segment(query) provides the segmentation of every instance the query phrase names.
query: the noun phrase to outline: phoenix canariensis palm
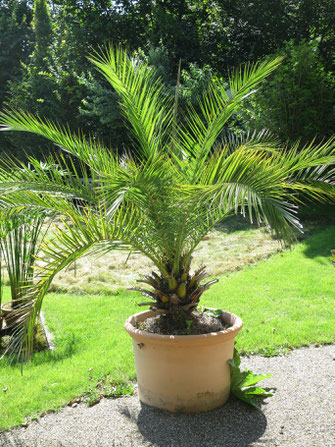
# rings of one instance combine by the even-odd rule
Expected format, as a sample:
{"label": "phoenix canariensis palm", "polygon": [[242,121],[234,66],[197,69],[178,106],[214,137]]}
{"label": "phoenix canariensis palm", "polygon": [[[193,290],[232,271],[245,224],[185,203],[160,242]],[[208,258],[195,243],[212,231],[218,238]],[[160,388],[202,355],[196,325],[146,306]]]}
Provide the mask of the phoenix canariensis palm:
{"label": "phoenix canariensis palm", "polygon": [[31,311],[25,322],[25,333],[21,336],[19,353],[27,359],[32,349],[32,328],[52,279],[63,268],[92,249],[101,252],[116,248],[137,250],[151,259],[156,270],[139,280],[145,285],[137,289],[147,298],[145,304],[164,311],[166,320],[177,326],[184,326],[191,313],[198,305],[201,296],[216,280],[203,283],[207,276],[204,266],[191,273],[192,254],[203,237],[223,218],[234,213],[248,214],[251,221],[268,225],[280,239],[290,242],[294,237],[294,229],[300,227],[296,214],[297,205],[306,198],[321,200],[335,200],[334,175],[331,165],[335,163],[335,148],[333,139],[316,146],[312,144],[301,149],[280,147],[265,134],[238,143],[233,140],[218,145],[220,133],[236,109],[280,63],[280,59],[248,65],[231,73],[229,94],[219,81],[213,77],[206,92],[199,98],[197,107],[190,105],[180,120],[175,101],[166,94],[163,85],[153,69],[130,55],[123,49],[111,46],[103,52],[92,56],[91,60],[110,83],[120,97],[120,105],[133,139],[133,152],[119,157],[115,148],[107,148],[97,139],[79,132],[72,134],[68,128],[25,112],[9,110],[2,112],[0,119],[3,130],[28,131],[49,139],[63,151],[62,155],[51,157],[42,163],[31,158],[29,169],[10,160],[3,161],[0,172],[1,208],[13,210],[27,208],[56,211],[62,218],[62,226],[44,248],[44,253],[51,261],[40,270],[38,283],[27,297]]}

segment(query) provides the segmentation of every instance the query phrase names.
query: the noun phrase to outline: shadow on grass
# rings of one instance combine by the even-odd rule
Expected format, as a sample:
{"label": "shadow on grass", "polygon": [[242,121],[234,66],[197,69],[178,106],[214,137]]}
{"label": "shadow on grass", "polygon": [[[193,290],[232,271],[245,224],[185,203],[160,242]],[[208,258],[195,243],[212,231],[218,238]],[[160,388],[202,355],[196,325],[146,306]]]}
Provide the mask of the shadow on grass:
{"label": "shadow on grass", "polygon": [[47,352],[43,352],[43,354],[38,355],[34,355],[32,362],[33,366],[38,366],[42,364],[49,363],[56,363],[65,359],[73,356],[73,354],[77,351],[78,347],[75,335],[72,333],[71,335],[69,334],[67,339],[63,341],[62,346],[54,350],[48,350]]}
{"label": "shadow on grass", "polygon": [[[304,241],[306,248],[303,253],[309,258],[314,258],[321,257],[326,259],[319,261],[326,263],[330,262],[330,250],[335,248],[335,206],[323,205],[315,206],[310,208],[305,207],[299,214],[299,219],[303,225],[304,233],[296,232],[297,241]],[[247,231],[257,227],[257,225],[251,224],[248,218],[243,218],[243,216],[234,216],[224,219],[215,229],[227,234],[240,231]]]}
{"label": "shadow on grass", "polygon": [[331,264],[331,255],[330,250],[335,248],[335,222],[333,224],[316,232],[314,235],[308,238],[304,241],[305,245],[304,253],[306,257],[314,259],[318,257],[321,258],[326,258],[324,259],[320,259],[319,263],[320,262],[327,264]]}
{"label": "shadow on grass", "polygon": [[323,257],[326,264],[330,259],[330,250],[335,247],[335,206],[329,205],[312,204],[304,207],[299,212],[298,216],[306,231],[304,239],[303,237],[306,248],[303,253],[309,258]]}
{"label": "shadow on grass", "polygon": [[216,224],[215,230],[221,232],[228,234],[230,234],[235,232],[246,231],[258,228],[258,226],[254,224],[251,224],[251,223],[248,217],[244,217],[241,215],[234,215],[228,217],[224,219],[217,225]]}
{"label": "shadow on grass", "polygon": [[264,434],[267,424],[266,419],[262,411],[252,408],[232,397],[225,405],[217,409],[205,413],[195,414],[174,414],[142,404],[139,416],[133,416],[131,411],[125,402],[121,409],[122,414],[134,422],[145,440],[157,447],[210,447],[214,446],[231,447],[249,447]]}
{"label": "shadow on grass", "polygon": [[[36,352],[33,356],[31,361],[31,365],[36,366],[48,363],[56,363],[72,356],[77,350],[76,343],[77,345],[76,339],[74,334],[71,334],[71,336],[63,342],[63,345],[55,350],[49,350],[41,352]],[[14,359],[10,362],[5,356],[2,360],[2,364],[9,366],[13,368],[17,368],[18,364]],[[24,366],[23,369],[24,372]]]}
{"label": "shadow on grass", "polygon": [[[331,205],[325,205],[313,204],[300,208],[298,215],[299,220],[303,225],[305,234],[303,234],[298,231],[296,233],[298,240],[302,240],[314,233],[319,229],[321,229],[331,225],[335,225],[335,206]],[[245,217],[239,214],[230,216],[222,220],[215,228],[218,231],[228,234],[241,231],[246,231],[258,228],[256,223],[251,223],[248,215],[248,211],[246,209]]]}

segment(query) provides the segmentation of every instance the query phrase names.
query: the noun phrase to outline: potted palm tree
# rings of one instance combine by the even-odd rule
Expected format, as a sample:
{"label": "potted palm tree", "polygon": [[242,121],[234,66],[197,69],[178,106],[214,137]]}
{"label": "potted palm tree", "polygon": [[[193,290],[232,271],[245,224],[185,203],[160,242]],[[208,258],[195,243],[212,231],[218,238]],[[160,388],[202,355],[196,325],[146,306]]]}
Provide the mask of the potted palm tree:
{"label": "potted palm tree", "polygon": [[[50,168],[47,174],[40,162],[31,158],[32,170],[8,160],[0,168],[1,207],[17,208],[50,209],[61,215],[62,225],[44,248],[44,254],[50,260],[40,272],[38,281],[27,298],[32,305],[16,341],[22,346],[25,359],[30,357],[33,324],[40,311],[44,296],[54,276],[62,269],[90,250],[135,249],[150,258],[155,267],[153,272],[140,279],[145,286],[136,288],[147,298],[143,304],[151,309],[129,317],[125,326],[133,339],[140,397],[143,402],[173,411],[197,411],[208,410],[224,403],[229,395],[230,372],[226,361],[233,357],[234,338],[243,325],[240,318],[226,311],[220,312],[214,327],[202,321],[207,318],[199,308],[200,297],[216,280],[203,283],[207,275],[202,265],[192,273],[192,256],[197,245],[212,228],[225,217],[235,213],[247,214],[252,222],[268,225],[280,239],[289,243],[294,237],[294,230],[301,227],[296,215],[297,205],[306,198],[334,199],[334,178],[329,166],[335,163],[335,149],[333,139],[317,146],[309,145],[302,149],[281,147],[265,133],[242,141],[229,140],[218,145],[220,133],[236,109],[279,64],[281,59],[250,65],[231,74],[229,93],[215,77],[199,100],[198,106],[190,105],[179,120],[177,95],[171,100],[153,69],[118,47],[110,47],[101,54],[96,54],[90,58],[119,95],[121,108],[133,138],[132,152],[119,155],[92,136],[85,137],[81,132],[72,134],[68,128],[24,112],[9,110],[1,113],[2,130],[29,131],[53,141],[65,154],[45,160]],[[193,328],[200,327],[201,333],[192,335]]]}

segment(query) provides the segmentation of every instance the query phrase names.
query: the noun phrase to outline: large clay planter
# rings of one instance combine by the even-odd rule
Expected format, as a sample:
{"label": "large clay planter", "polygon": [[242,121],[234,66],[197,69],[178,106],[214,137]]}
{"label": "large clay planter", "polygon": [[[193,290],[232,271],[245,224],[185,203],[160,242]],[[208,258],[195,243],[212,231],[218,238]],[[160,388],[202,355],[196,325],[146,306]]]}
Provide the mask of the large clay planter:
{"label": "large clay planter", "polygon": [[2,303],[1,309],[1,313],[4,320],[9,316],[12,310],[12,302],[10,301],[11,302],[7,302],[3,304]]}
{"label": "large clay planter", "polygon": [[17,301],[10,301],[3,304],[2,303],[1,309],[1,313],[3,318],[4,318],[7,327],[15,327],[16,323],[20,320],[21,316],[20,314],[18,315],[14,315],[12,314],[13,310],[13,305],[15,309],[15,304],[17,307],[18,301],[20,304],[20,300],[15,300]]}
{"label": "large clay planter", "polygon": [[125,324],[125,328],[132,338],[133,343],[138,384],[139,398],[143,403],[173,412],[194,413],[210,410],[222,405],[227,401],[230,393],[230,367],[226,360],[233,359],[234,340],[243,325],[242,320],[232,313],[223,311],[222,316],[223,320],[232,325],[226,330],[199,335],[184,335],[180,336],[152,334],[135,328],[134,324],[158,313],[151,311],[144,311],[130,317]]}

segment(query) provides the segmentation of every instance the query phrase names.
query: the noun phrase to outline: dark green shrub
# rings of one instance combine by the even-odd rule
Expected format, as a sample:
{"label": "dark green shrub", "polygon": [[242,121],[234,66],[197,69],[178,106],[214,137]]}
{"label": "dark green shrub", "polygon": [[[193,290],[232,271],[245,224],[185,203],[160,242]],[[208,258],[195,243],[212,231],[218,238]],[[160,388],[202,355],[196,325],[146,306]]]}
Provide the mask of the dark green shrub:
{"label": "dark green shrub", "polygon": [[256,95],[250,107],[247,119],[247,125],[256,129],[267,128],[274,133],[284,142],[293,142],[299,139],[304,143],[316,138],[321,139],[325,137],[329,137],[334,133],[335,127],[334,89],[335,85],[334,76],[330,73],[326,73],[318,56],[316,43],[302,43],[296,46],[291,40],[280,54],[284,55],[285,59],[279,69],[275,71],[271,77],[263,83],[262,87]]}

